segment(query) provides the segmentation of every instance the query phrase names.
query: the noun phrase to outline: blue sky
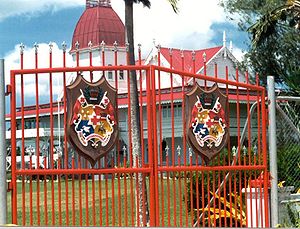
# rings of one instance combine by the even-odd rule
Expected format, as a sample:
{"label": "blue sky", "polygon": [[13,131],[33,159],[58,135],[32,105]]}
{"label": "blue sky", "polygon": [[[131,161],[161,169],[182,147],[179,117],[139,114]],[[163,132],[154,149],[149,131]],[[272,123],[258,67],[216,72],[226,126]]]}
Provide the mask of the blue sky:
{"label": "blue sky", "polygon": [[75,8],[67,9],[63,9],[55,12],[47,11],[38,14],[30,17],[25,15],[16,16],[10,17],[5,19],[0,22],[0,31],[1,29],[0,38],[0,57],[4,57],[7,53],[13,50],[15,45],[20,44],[21,42],[31,47],[34,42],[42,42],[47,43],[53,41],[60,45],[64,41],[70,44],[74,28],[76,25],[76,23],[84,9],[83,5]]}
{"label": "blue sky", "polygon": [[[142,43],[142,56],[147,56],[153,44],[153,40],[165,47],[188,49],[201,49],[215,46],[219,46],[223,44],[223,31],[227,32],[227,44],[232,40],[234,49],[234,55],[239,59],[242,55],[242,50],[247,49],[247,34],[239,31],[235,22],[228,21],[223,10],[218,4],[219,0],[202,1],[198,0],[180,0],[179,8],[180,12],[175,14],[167,1],[159,1],[151,0],[152,5],[151,9],[145,8],[140,4],[135,6],[134,10],[135,28],[135,44]],[[31,53],[31,57],[27,55],[24,68],[30,68],[34,67],[33,46],[35,42],[39,43],[39,53],[43,53],[45,58],[40,58],[39,64],[46,67],[48,63],[47,56],[49,51],[48,42],[54,42],[55,53],[61,53],[61,44],[64,40],[70,48],[73,32],[77,22],[85,8],[85,0],[17,0],[5,1],[1,0],[0,5],[0,58],[5,58],[6,78],[6,82],[9,83],[9,70],[19,68],[19,44],[24,43],[26,47],[25,53]],[[112,7],[124,22],[124,0],[112,0]],[[61,67],[61,60],[59,64]]]}
{"label": "blue sky", "polygon": [[[246,49],[245,41],[247,37],[246,33],[240,32],[234,24],[227,21],[224,15],[220,16],[220,13],[215,12],[215,16],[209,16],[210,14],[202,10],[198,12],[204,16],[202,17],[186,13],[190,8],[185,9],[184,3],[189,0],[181,0],[180,10],[179,15],[175,15],[166,2],[164,7],[157,6],[154,0],[150,10],[141,6],[136,7],[136,16],[138,22],[142,16],[146,26],[141,23],[137,23],[136,28],[140,31],[142,30],[150,32],[150,36],[144,38],[139,31],[136,33],[138,42],[148,47],[153,39],[157,40],[165,46],[171,46],[179,48],[194,49],[206,48],[205,46],[222,45],[222,34],[225,29],[227,33],[227,41],[232,40],[235,47],[239,49]],[[10,52],[14,50],[14,46],[22,42],[27,46],[32,46],[34,42],[43,43],[48,43],[51,41],[61,44],[63,40],[70,44],[74,28],[76,23],[84,9],[85,0],[70,0],[61,5],[58,0],[54,0],[44,1],[51,3],[46,4],[42,4],[35,0],[12,0],[12,5],[9,9],[6,5],[10,3],[0,3],[0,14],[5,15],[0,18],[0,57],[3,58]],[[156,23],[162,19],[158,17],[160,8],[168,7],[166,11],[172,21],[177,20],[186,23],[181,27],[187,27],[186,30],[178,28],[177,23],[167,22],[170,30],[173,37],[165,39],[166,36],[160,35],[166,30],[158,27],[160,25]],[[124,18],[122,0],[112,0],[113,6],[122,19]],[[206,3],[208,9],[214,9],[223,10],[217,4],[218,0],[211,0],[211,3]],[[2,14],[6,10],[11,10],[10,14]],[[201,7],[203,3],[194,2]],[[199,43],[199,38],[205,41]],[[23,5],[21,9],[18,8],[20,4]],[[30,2],[27,7],[26,2]]]}

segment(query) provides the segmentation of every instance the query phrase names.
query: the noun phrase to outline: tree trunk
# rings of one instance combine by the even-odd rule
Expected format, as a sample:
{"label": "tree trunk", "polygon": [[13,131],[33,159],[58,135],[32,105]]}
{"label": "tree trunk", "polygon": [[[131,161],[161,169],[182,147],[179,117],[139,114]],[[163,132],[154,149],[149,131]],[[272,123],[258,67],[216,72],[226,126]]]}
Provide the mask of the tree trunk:
{"label": "tree trunk", "polygon": [[[131,120],[132,142],[133,166],[134,167],[142,168],[142,165],[141,131],[140,118],[140,110],[138,97],[137,78],[136,71],[130,71],[130,100],[131,112],[130,110]],[[137,186],[136,200],[138,196],[137,211],[137,216],[139,219],[139,226],[146,226],[143,222],[149,223],[149,214],[147,198],[147,191],[145,180],[143,174],[139,173],[137,176],[138,182]],[[126,38],[129,45],[129,65],[135,65],[134,41],[133,24],[133,1],[125,1],[125,20]],[[144,208],[146,212],[144,214]],[[143,219],[145,215],[146,219]]]}

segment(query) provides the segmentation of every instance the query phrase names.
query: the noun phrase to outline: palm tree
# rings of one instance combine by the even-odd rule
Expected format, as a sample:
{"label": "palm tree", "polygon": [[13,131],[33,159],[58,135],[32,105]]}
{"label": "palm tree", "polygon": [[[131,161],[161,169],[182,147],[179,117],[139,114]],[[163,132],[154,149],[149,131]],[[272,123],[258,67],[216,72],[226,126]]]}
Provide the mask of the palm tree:
{"label": "palm tree", "polygon": [[259,45],[273,35],[277,35],[287,24],[280,24],[280,22],[288,22],[288,26],[300,30],[300,0],[287,0],[285,4],[278,7],[262,16],[255,24],[251,26],[248,30],[252,35],[252,42],[254,46]]}
{"label": "palm tree", "polygon": [[[142,139],[141,139],[140,111],[138,98],[137,79],[136,72],[131,70],[130,75],[130,91],[131,119],[132,141],[133,163],[133,167],[142,167],[141,143]],[[133,3],[141,3],[146,7],[150,8],[151,4],[149,0],[125,0],[125,26],[127,43],[129,44],[129,65],[135,65],[134,41],[133,22]],[[142,174],[138,174],[138,182],[139,180],[137,195],[139,195],[138,212],[137,212],[139,219],[140,224],[142,225],[144,221],[149,222],[149,214],[147,200],[145,199],[147,195],[146,196],[145,192],[143,196],[143,189],[146,190],[145,185]],[[172,7],[174,12],[178,12],[177,4],[178,0],[168,0]],[[143,203],[145,203],[146,215],[146,221],[143,217]],[[138,159],[136,162],[136,158]]]}
{"label": "palm tree", "polygon": [[[260,63],[260,65],[264,64],[268,71],[268,74],[274,75],[277,82],[281,82],[290,94],[299,94],[300,90],[299,81],[300,83],[300,68],[297,56],[299,53],[298,47],[300,35],[300,0],[287,0],[286,3],[278,7],[263,15],[256,23],[251,26],[248,30],[252,35],[252,41],[253,49],[259,52],[253,52],[254,54],[259,53],[261,55],[266,55],[265,61]],[[289,49],[294,50],[291,52],[285,51],[284,49]],[[266,50],[262,54],[261,50]],[[256,57],[251,59],[255,61]]]}

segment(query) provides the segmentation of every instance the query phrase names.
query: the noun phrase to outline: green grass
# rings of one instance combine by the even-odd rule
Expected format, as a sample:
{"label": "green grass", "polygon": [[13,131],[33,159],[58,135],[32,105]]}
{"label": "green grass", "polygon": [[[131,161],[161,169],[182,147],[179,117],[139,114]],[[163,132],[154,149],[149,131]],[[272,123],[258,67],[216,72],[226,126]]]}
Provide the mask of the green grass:
{"label": "green grass", "polygon": [[[128,178],[126,180],[122,179],[108,179],[94,182],[94,190],[92,180],[88,178],[87,182],[84,178],[80,181],[75,179],[74,181],[61,179],[61,182],[56,181],[32,181],[32,183],[24,182],[17,182],[17,215],[18,225],[31,226],[42,226],[46,225],[53,226],[88,226],[136,226],[136,199],[135,195],[136,185],[136,180]],[[192,226],[192,217],[187,213],[183,199],[184,191],[184,180],[182,179],[180,185],[178,180],[170,178],[168,183],[166,179],[159,180],[158,185],[159,196],[155,199],[155,203],[159,208],[159,226]],[[8,192],[8,223],[11,223],[11,194]],[[150,200],[149,181],[146,179],[147,187],[148,203]],[[66,210],[68,207],[68,215]],[[37,192],[38,188],[41,191]],[[30,193],[30,186],[32,190]],[[24,195],[22,191],[24,188]]]}

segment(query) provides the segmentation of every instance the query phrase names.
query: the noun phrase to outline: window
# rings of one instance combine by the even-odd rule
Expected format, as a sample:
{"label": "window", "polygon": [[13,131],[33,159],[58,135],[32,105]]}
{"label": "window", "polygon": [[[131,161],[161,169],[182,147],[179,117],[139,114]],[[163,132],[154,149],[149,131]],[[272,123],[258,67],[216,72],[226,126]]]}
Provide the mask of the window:
{"label": "window", "polygon": [[182,105],[181,104],[178,104],[174,105],[174,116],[177,117],[181,117],[182,115]]}
{"label": "window", "polygon": [[28,119],[26,120],[25,121],[25,129],[35,129],[36,127],[36,120],[34,119]]}
{"label": "window", "polygon": [[[124,72],[125,71],[121,70],[119,72],[119,80],[124,80]],[[122,66],[121,64],[120,66]]]}
{"label": "window", "polygon": [[[113,80],[113,72],[112,71],[108,71],[108,74],[107,79],[109,80]],[[112,66],[110,63],[108,66]]]}
{"label": "window", "polygon": [[[167,104],[169,105],[163,105],[162,108],[162,116],[165,118],[170,118],[172,114],[171,104]],[[180,104],[173,104],[174,117],[182,117],[182,105]]]}
{"label": "window", "polygon": [[163,118],[166,118],[171,117],[171,105],[163,105],[162,108],[162,114]]}

